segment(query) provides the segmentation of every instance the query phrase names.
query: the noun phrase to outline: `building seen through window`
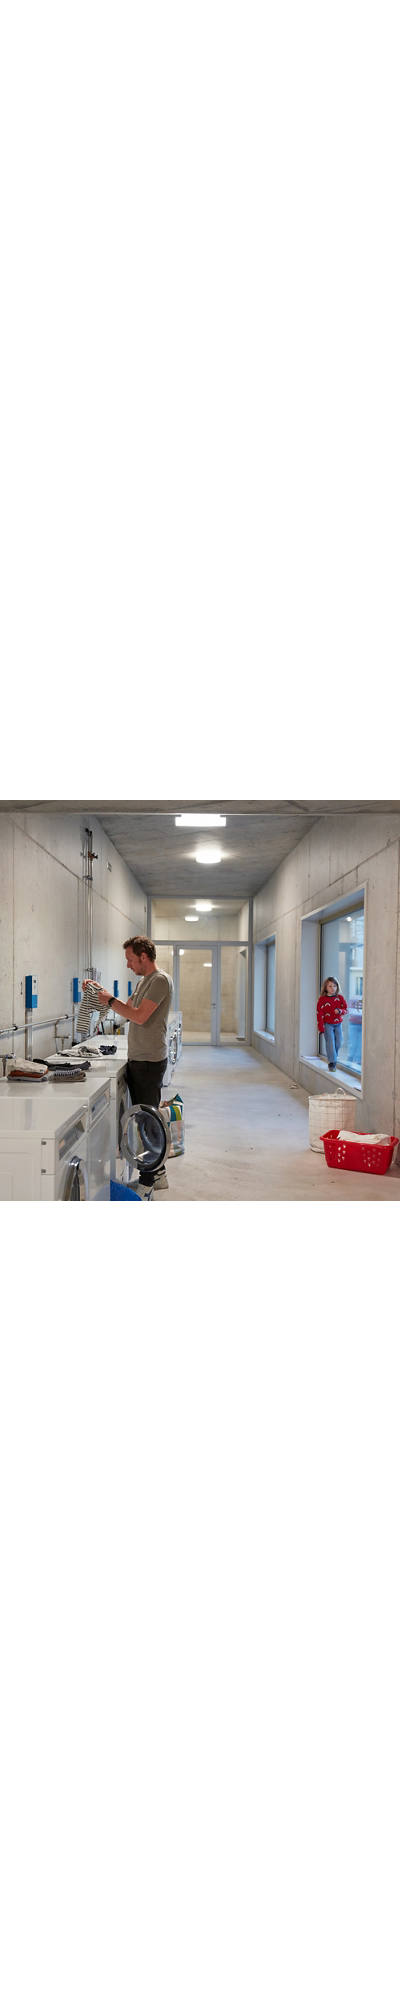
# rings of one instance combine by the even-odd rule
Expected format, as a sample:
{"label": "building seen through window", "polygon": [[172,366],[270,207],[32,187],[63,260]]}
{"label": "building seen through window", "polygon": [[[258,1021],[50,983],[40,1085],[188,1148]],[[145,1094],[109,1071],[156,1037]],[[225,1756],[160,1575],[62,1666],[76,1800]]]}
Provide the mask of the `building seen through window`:
{"label": "building seen through window", "polygon": [[[336,979],[347,1003],[347,1012],[342,1023],[343,1033],[343,1043],[340,1051],[339,1066],[345,1066],[360,1074],[362,1059],[362,1041],[364,934],[364,908],[362,904],[355,908],[325,921],[321,925],[320,990],[328,976]],[[320,1054],[325,1057],[326,1053],[324,1038],[319,1036]]]}
{"label": "building seen through window", "polygon": [[275,1031],[275,979],[276,957],[276,944],[274,939],[266,943],[266,993],[265,1026],[267,1032],[273,1035]]}

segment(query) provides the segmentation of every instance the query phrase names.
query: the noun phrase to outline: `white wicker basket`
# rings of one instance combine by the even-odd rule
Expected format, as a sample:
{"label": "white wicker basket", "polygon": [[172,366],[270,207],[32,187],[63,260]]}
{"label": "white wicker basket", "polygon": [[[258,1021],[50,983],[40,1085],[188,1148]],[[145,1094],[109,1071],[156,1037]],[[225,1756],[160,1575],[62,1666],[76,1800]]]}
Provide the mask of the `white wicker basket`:
{"label": "white wicker basket", "polygon": [[310,1095],[309,1100],[309,1142],[310,1148],[323,1153],[322,1134],[330,1129],[346,1130],[355,1131],[356,1103],[356,1098],[348,1093],[343,1093],[338,1090],[322,1096]]}

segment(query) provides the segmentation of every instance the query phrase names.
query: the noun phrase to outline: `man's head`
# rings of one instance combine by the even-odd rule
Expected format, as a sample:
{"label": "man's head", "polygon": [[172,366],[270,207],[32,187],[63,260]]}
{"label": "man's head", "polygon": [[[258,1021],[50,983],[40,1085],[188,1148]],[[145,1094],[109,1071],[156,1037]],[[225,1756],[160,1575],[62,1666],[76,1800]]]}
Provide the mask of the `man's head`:
{"label": "man's head", "polygon": [[156,948],[150,939],[142,935],[135,935],[123,943],[128,967],[137,976],[143,977],[149,975],[154,969],[156,958]]}

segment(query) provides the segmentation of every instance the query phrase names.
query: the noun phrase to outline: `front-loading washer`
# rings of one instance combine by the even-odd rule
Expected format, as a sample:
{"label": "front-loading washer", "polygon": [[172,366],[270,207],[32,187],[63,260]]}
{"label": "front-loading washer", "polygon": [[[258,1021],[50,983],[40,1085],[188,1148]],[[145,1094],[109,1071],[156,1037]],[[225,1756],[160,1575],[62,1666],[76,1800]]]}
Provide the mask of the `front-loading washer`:
{"label": "front-loading washer", "polygon": [[[109,1086],[111,1107],[110,1134],[107,1148],[110,1164],[110,1177],[127,1180],[129,1176],[127,1163],[119,1157],[119,1135],[122,1117],[131,1103],[127,1079],[126,1065],[128,1044],[127,1038],[116,1037],[115,1054],[101,1054],[102,1037],[93,1037],[76,1046],[65,1056],[65,1061],[78,1063],[80,1050],[82,1060],[89,1058],[91,1066],[84,1079],[79,1082],[79,1090],[83,1097],[92,1099],[103,1083]],[[62,1068],[62,1059],[51,1056],[49,1060],[49,1074],[46,1080],[46,1088],[56,1090],[65,1087],[57,1084],[51,1085],[51,1069],[55,1063]]]}
{"label": "front-loading washer", "polygon": [[99,1089],[97,1080],[97,1089],[90,1090],[90,1075],[84,1091],[88,1099],[88,1156],[89,1200],[110,1200],[110,1184],[114,1163],[114,1135],[112,1131],[112,1111],[110,1082],[106,1075]]}
{"label": "front-loading washer", "polygon": [[56,1104],[47,1096],[45,1082],[36,1084],[36,1096],[26,1094],[24,1085],[0,1085],[0,1201],[88,1200],[88,1105],[68,1093]]}
{"label": "front-loading washer", "polygon": [[114,1122],[110,1081],[105,1069],[98,1073],[97,1064],[94,1071],[88,1070],[87,1075],[74,1083],[73,1077],[64,1082],[52,1081],[51,1066],[47,1076],[39,1082],[31,1083],[28,1077],[18,1083],[8,1080],[0,1084],[0,1096],[14,1103],[16,1091],[27,1098],[42,1092],[41,1102],[52,1105],[60,1123],[66,1096],[73,1103],[85,1102],[87,1106],[87,1147],[86,1164],[88,1175],[88,1200],[110,1200],[110,1183],[114,1168],[115,1144]]}
{"label": "front-loading washer", "polygon": [[[79,1080],[75,1087],[72,1080],[72,1089],[76,1088],[80,1098],[88,1105],[88,1156],[89,1200],[110,1200],[110,1182],[114,1169],[115,1141],[110,1079],[105,1065],[102,1069],[97,1065],[87,1071],[85,1078]],[[68,1087],[68,1083],[51,1082],[51,1065],[44,1086],[49,1097],[59,1097]]]}

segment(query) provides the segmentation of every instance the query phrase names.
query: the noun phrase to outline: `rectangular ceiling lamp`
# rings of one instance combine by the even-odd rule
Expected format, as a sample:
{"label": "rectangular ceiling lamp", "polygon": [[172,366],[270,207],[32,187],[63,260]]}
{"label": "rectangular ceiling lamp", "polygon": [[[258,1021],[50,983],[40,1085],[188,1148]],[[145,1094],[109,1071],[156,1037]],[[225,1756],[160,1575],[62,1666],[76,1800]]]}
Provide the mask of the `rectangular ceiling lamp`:
{"label": "rectangular ceiling lamp", "polygon": [[184,813],[175,817],[175,826],[180,827],[209,828],[219,826],[226,827],[226,817],[216,814],[201,813],[197,814]]}

